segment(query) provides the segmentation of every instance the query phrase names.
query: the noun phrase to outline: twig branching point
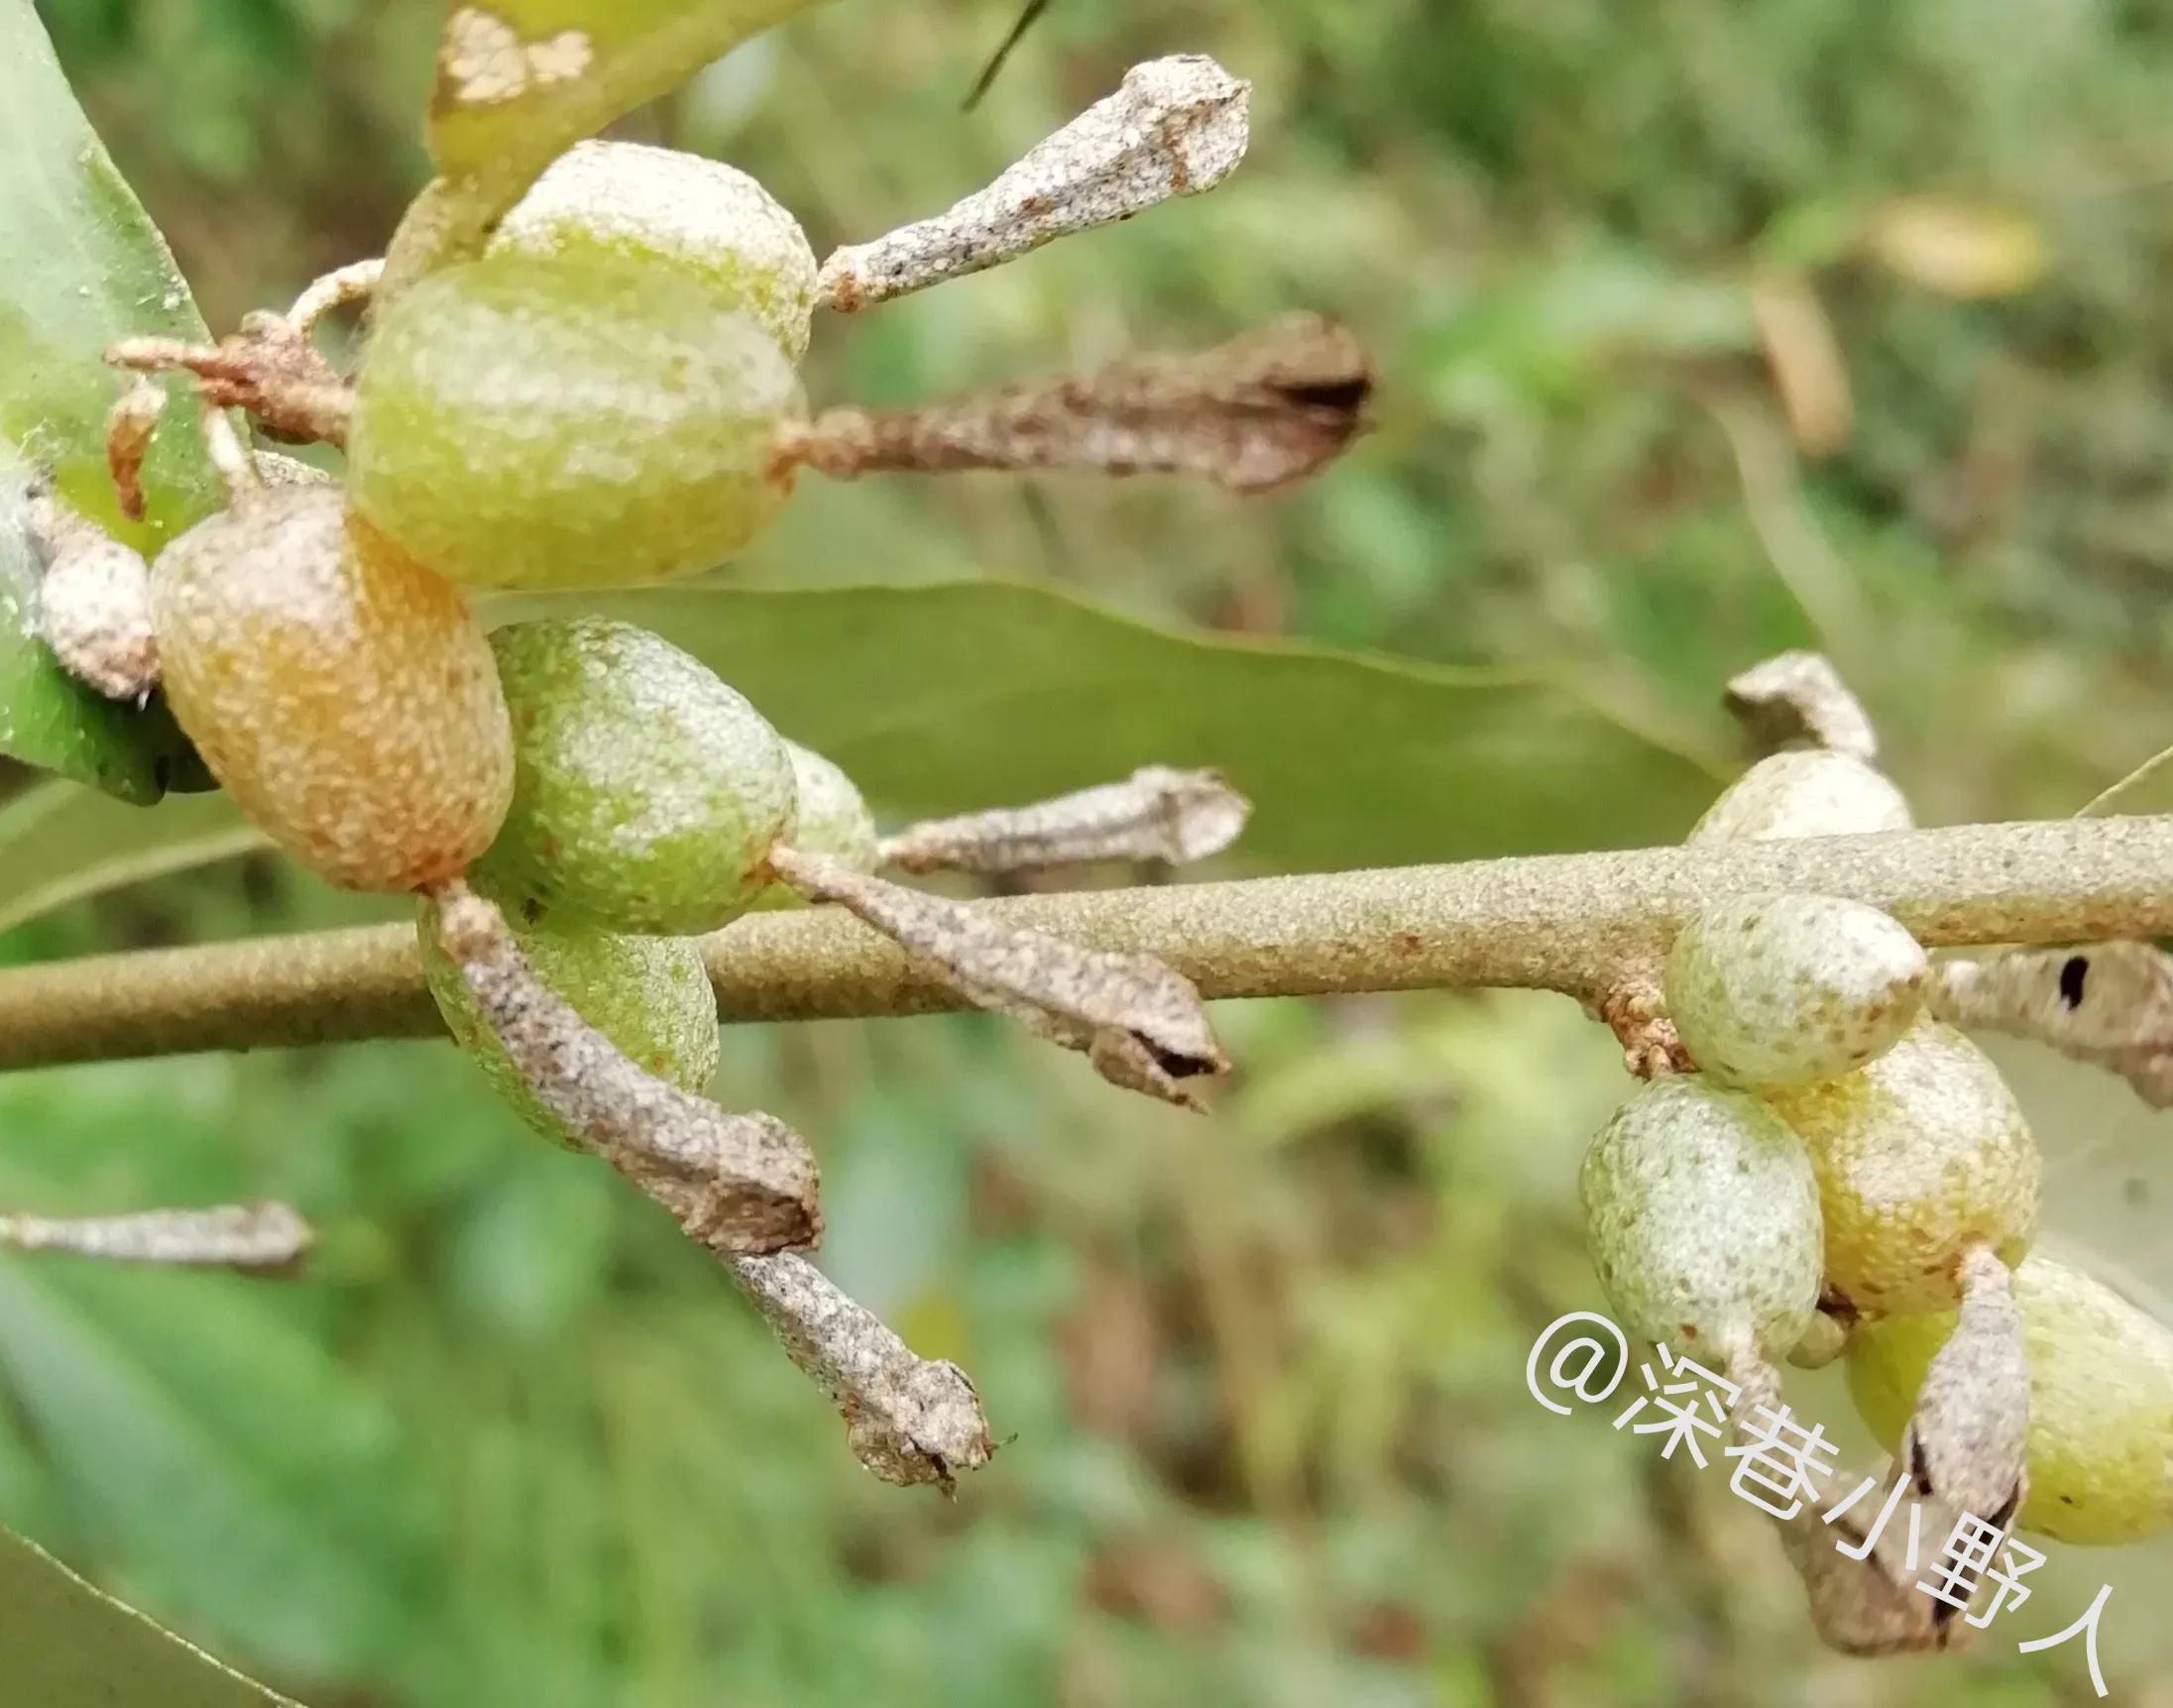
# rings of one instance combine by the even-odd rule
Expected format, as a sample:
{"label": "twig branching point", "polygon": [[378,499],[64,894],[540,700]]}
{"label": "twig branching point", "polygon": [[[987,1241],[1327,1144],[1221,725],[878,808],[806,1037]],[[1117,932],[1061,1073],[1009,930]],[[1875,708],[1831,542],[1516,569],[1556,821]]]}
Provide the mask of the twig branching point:
{"label": "twig branching point", "polygon": [[1123,782],[1101,785],[1028,805],[919,822],[879,843],[880,863],[917,874],[947,869],[986,875],[1011,873],[1104,859],[1153,860],[1179,865],[1207,857],[1234,843],[1250,814],[1251,804],[1211,770],[1181,770],[1153,764],[1139,769]]}
{"label": "twig branching point", "polygon": [[1203,56],[1179,56],[1140,64],[1127,73],[1119,90],[1043,142],[991,183],[943,214],[909,225],[872,242],[839,249],[821,266],[817,299],[845,313],[1002,264],[1064,236],[1131,217],[1173,196],[1201,193],[1222,181],[1242,160],[1248,143],[1249,86]]}

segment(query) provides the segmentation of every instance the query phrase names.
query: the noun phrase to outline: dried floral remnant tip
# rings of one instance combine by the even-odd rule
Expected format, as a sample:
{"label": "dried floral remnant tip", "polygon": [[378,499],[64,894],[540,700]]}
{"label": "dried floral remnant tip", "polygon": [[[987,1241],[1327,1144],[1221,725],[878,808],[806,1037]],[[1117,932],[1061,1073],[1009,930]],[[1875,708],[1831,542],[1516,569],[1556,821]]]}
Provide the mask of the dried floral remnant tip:
{"label": "dried floral remnant tip", "polygon": [[282,1270],[295,1264],[310,1247],[314,1231],[296,1211],[283,1203],[265,1201],[194,1209],[161,1210],[103,1217],[56,1218],[20,1214],[0,1216],[0,1244],[17,1250],[62,1252],[106,1260],[183,1266],[228,1267],[247,1270]]}
{"label": "dried floral remnant tip", "polygon": [[1150,764],[1122,782],[1097,786],[1033,804],[920,822],[881,842],[881,862],[912,873],[948,869],[994,875],[1101,859],[1159,860],[1177,865],[1207,857],[1232,844],[1251,813],[1251,803],[1210,770],[1182,770]]}
{"label": "dried floral remnant tip", "polygon": [[1364,428],[1375,378],[1369,357],[1346,327],[1315,314],[1283,317],[1205,352],[1128,358],[1086,375],[914,408],[875,412],[851,406],[827,409],[805,426],[780,428],[774,470],[778,479],[803,465],[840,480],[876,472],[934,473],[972,469],[1091,469],[1118,476],[1150,472],[1188,473],[1244,494],[1272,491],[1312,475],[1346,449]]}
{"label": "dried floral remnant tip", "polygon": [[1762,755],[1799,746],[1843,752],[1868,762],[1877,758],[1878,737],[1869,715],[1824,655],[1798,649],[1773,656],[1733,678],[1726,687],[1725,703]]}
{"label": "dried floral remnant tip", "polygon": [[859,1462],[882,1480],[901,1486],[935,1485],[951,1493],[956,1474],[984,1466],[995,1448],[979,1399],[970,1379],[954,1363],[920,1358],[885,1324],[798,1254],[735,1258],[729,1266],[736,1280],[770,1324],[791,1360],[834,1402],[847,1425],[850,1445]]}
{"label": "dried floral remnant tip", "polygon": [[1626,974],[1608,986],[1591,1008],[1623,1047],[1625,1070],[1637,1078],[1650,1081],[1670,1074],[1690,1071],[1693,1064],[1672,1020],[1667,1017],[1663,992],[1658,978],[1649,973]]}
{"label": "dried floral remnant tip", "polygon": [[1201,193],[1223,181],[1242,160],[1249,141],[1249,86],[1204,56],[1178,56],[1134,66],[1118,90],[1042,143],[985,188],[944,213],[902,228],[872,242],[839,249],[824,263],[817,282],[821,301],[848,312],[1002,264],[1058,238],[1128,218],[1173,196]]}
{"label": "dried floral remnant tip", "polygon": [[2025,1493],[2025,1443],[2028,1429],[2030,1392],[2021,1318],[2010,1271],[1989,1245],[1977,1245],[1965,1253],[1958,1270],[1962,1297],[1956,1327],[1931,1362],[1899,1451],[1919,1493],[2003,1530],[2011,1523]]}
{"label": "dried floral remnant tip", "polygon": [[869,877],[837,860],[781,847],[769,858],[776,875],[812,900],[839,903],[889,937],[978,1006],[1013,1017],[1043,1038],[1086,1054],[1098,1072],[1111,1082],[1189,1107],[1200,1107],[1196,1081],[1225,1074],[1229,1066],[1194,985],[1165,965],[1148,957],[1086,950],[1038,932],[1004,925],[981,910]]}
{"label": "dried floral remnant tip", "polygon": [[762,1254],[813,1244],[819,1233],[816,1163],[804,1140],[781,1122],[761,1113],[735,1114],[663,1082],[631,1062],[536,976],[499,910],[456,879],[433,890],[439,945],[460,967],[467,987],[506,1053],[553,1119],[581,1146],[595,1153],[674,1215],[690,1238],[725,1256]]}
{"label": "dried floral remnant tip", "polygon": [[38,590],[39,630],[64,670],[109,699],[141,705],[159,684],[159,656],[153,617],[150,571],[142,556],[70,510],[49,490],[32,494],[29,511],[32,529],[46,549],[47,562]]}
{"label": "dried floral remnant tip", "polygon": [[2116,942],[2068,949],[2007,951],[1979,960],[1955,959],[1935,966],[1927,1002],[1938,1016],[1956,1027],[2001,1032],[2029,1038],[2119,1076],[2152,1107],[2173,1107],[2173,960],[2149,942]]}

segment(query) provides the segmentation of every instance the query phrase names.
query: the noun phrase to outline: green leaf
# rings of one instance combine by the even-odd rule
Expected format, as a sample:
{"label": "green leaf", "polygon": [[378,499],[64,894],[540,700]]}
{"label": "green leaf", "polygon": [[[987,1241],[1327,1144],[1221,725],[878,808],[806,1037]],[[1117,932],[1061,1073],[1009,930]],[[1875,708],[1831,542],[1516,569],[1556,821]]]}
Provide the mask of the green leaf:
{"label": "green leaf", "polygon": [[10,1699],[47,1708],[104,1708],[113,1704],[159,1704],[161,1708],[273,1708],[289,1701],[240,1675],[82,1579],[51,1555],[10,1533],[0,1532],[0,1653],[5,1655]]}
{"label": "green leaf", "polygon": [[555,156],[636,106],[660,96],[739,43],[816,2],[812,0],[488,0],[484,5],[452,0],[430,114],[430,142],[442,172],[520,187]]}
{"label": "green leaf", "polygon": [[0,1260],[0,1363],[12,1406],[28,1421],[64,1502],[86,1537],[144,1599],[228,1642],[245,1634],[255,1651],[297,1673],[329,1675],[378,1667],[391,1657],[406,1615],[398,1591],[416,1559],[406,1502],[387,1499],[400,1485],[399,1442],[390,1414],[294,1315],[301,1303],[271,1298],[265,1284],[228,1276],[158,1273],[52,1257]]}
{"label": "green leaf", "polygon": [[[708,661],[789,736],[834,756],[889,814],[920,815],[1029,799],[1117,776],[1144,762],[1217,766],[1257,804],[1241,852],[1277,869],[1316,869],[1678,842],[1729,772],[1723,760],[1685,753],[1602,707],[1566,671],[1430,666],[1309,644],[1185,634],[1149,626],[1043,588],[987,580],[926,586],[782,593],[709,588],[653,590],[581,603],[653,628]],[[515,609],[566,609],[533,600]]]}
{"label": "green leaf", "polygon": [[[494,601],[494,619],[595,608],[655,629],[709,662],[789,735],[836,757],[892,820],[1025,800],[1119,776],[1142,762],[1217,765],[1257,803],[1240,852],[1254,863],[1278,869],[1319,869],[1678,842],[1731,771],[1724,757],[1693,752],[1604,707],[1565,670],[1438,667],[1305,643],[1181,633],[1138,623],[1046,588],[979,580],[910,587],[782,592],[701,588],[645,591],[607,599]],[[67,785],[45,785],[0,808],[0,930],[106,889],[266,846],[224,797],[183,797],[143,815]]]}
{"label": "green leaf", "polygon": [[268,846],[268,839],[245,820],[223,793],[173,797],[158,813],[148,813],[71,782],[50,781],[32,787],[0,807],[0,932],[82,898]]}
{"label": "green leaf", "polygon": [[21,484],[33,469],[51,473],[70,503],[146,552],[218,507],[223,497],[194,427],[192,402],[174,399],[145,471],[150,515],[143,525],[121,521],[104,472],[102,419],[120,388],[101,355],[113,340],[136,332],[201,339],[204,327],[168,251],[73,100],[29,0],[0,0],[0,751],[142,803],[160,798],[189,750],[161,705],[141,713],[112,703],[65,676],[33,630],[36,558],[23,526]]}

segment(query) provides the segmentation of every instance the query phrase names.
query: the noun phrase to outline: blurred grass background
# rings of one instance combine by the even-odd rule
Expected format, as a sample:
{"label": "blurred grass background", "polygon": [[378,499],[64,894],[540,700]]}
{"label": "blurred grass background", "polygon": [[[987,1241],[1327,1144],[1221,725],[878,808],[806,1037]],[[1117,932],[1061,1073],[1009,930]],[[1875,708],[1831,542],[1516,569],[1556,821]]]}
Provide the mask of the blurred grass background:
{"label": "blurred grass background", "polygon": [[[1241,1081],[1211,1121],[1168,1116],[977,1019],[729,1032],[720,1092],[792,1119],[823,1149],[833,1269],[927,1351],[965,1362],[1012,1444],[951,1504],[874,1485],[710,1266],[597,1169],[534,1144],[447,1048],[415,1044],[60,1071],[0,1079],[0,1196],[30,1208],[88,1209],[276,1193],[326,1230],[310,1279],[289,1288],[0,1263],[0,1517],[320,1708],[762,1704],[2048,1704],[2091,1699],[2078,1651],[2015,1658],[2111,1581],[2106,1657],[2116,1700],[2168,1703],[2164,1550],[2058,1551],[1973,1658],[1871,1664],[1822,1655],[1755,1514],[1593,1417],[1549,1418],[1521,1386],[1531,1336],[1560,1311],[1600,1306],[1572,1216],[1576,1156],[1623,1086],[1608,1040],[1558,1000],[1440,997],[1225,1008]],[[1056,0],[976,113],[958,111],[1011,0],[842,1],[731,59],[627,130],[743,164],[802,216],[819,251],[946,205],[1155,53],[1205,50],[1257,83],[1252,161],[1218,193],[817,334],[814,397],[897,400],[1196,339],[1301,304],[1343,315],[1381,362],[1380,430],[1324,481],[1251,506],[1158,482],[871,482],[808,495],[739,575],[759,585],[906,582],[981,572],[1050,579],[1132,614],[1458,661],[1572,665],[1599,696],[1696,750],[1727,751],[1719,681],[1783,645],[1822,645],[1867,696],[1926,822],[2069,813],[2163,743],[2173,660],[2173,13],[2119,0],[1590,4],[1589,0],[1117,5]],[[415,123],[439,8],[416,0],[40,0],[93,120],[173,244],[215,329],[381,243],[425,171]],[[2052,1228],[2144,1288],[2167,1288],[2165,1126],[2077,1071],[2007,1052],[2052,1159]],[[325,923],[363,911],[263,857],[83,904],[0,938],[7,960]],[[1839,1432],[1848,1408],[1830,1383],[1802,1402]]]}

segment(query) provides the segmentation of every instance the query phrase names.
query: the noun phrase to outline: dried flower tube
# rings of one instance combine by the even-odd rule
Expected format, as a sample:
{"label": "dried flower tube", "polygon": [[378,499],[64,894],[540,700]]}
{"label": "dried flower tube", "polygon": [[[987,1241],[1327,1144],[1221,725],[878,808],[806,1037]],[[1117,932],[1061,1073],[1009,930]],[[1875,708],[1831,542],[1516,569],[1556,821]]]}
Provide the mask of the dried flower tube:
{"label": "dried flower tube", "polygon": [[1126,358],[1089,374],[918,407],[880,411],[849,406],[826,409],[805,425],[781,432],[775,459],[779,475],[801,465],[842,480],[873,472],[942,472],[974,469],[1091,469],[1114,475],[1169,471],[1202,477],[1236,492],[1264,492],[1301,480],[1343,452],[1362,429],[1374,380],[1370,359],[1348,330],[1317,315],[1283,318],[1204,352]]}
{"label": "dried flower tube", "polygon": [[1815,747],[1845,753],[1868,762],[1877,759],[1877,731],[1864,707],[1823,654],[1798,650],[1774,655],[1736,676],[1726,686],[1724,701],[1762,755],[1792,747]]}
{"label": "dried flower tube", "polygon": [[0,1215],[0,1245],[25,1252],[62,1252],[105,1260],[163,1265],[225,1267],[248,1270],[280,1270],[295,1264],[311,1245],[313,1232],[301,1215],[286,1204],[268,1201],[190,1209],[168,1209],[98,1217],[56,1218],[24,1214]]}
{"label": "dried flower tube", "polygon": [[1961,1304],[1956,1325],[1928,1368],[1899,1454],[1920,1492],[2002,1531],[2011,1524],[2026,1491],[2025,1446],[2029,1418],[2029,1385],[2020,1312],[2014,1295],[2011,1273],[1989,1244],[1967,1250],[1960,1265]]}
{"label": "dried flower tube", "polygon": [[1088,788],[1037,803],[916,823],[879,843],[881,863],[914,873],[946,869],[992,875],[1101,859],[1161,860],[1175,865],[1205,858],[1232,844],[1250,815],[1252,805],[1211,770],[1181,770],[1155,764],[1138,769],[1125,781]]}
{"label": "dried flower tube", "polygon": [[815,1159],[802,1138],[773,1116],[727,1112],[642,1071],[544,985],[527,963],[499,909],[457,879],[434,890],[438,938],[505,1050],[549,1112],[579,1141],[669,1210],[692,1239],[725,1256],[761,1254],[814,1244],[820,1229]]}
{"label": "dried flower tube", "polygon": [[851,1449],[864,1467],[887,1482],[903,1486],[934,1484],[951,1493],[955,1473],[980,1468],[995,1449],[977,1394],[969,1378],[954,1363],[920,1358],[874,1314],[849,1297],[811,1263],[795,1253],[729,1259],[735,1280],[767,1320],[793,1363],[831,1399],[846,1423]]}
{"label": "dried flower tube", "polygon": [[1936,963],[1926,1000],[1933,1013],[1956,1027],[2001,1032],[2028,1038],[2122,1077],[2151,1107],[2173,1107],[2173,959],[2148,942],[2115,942],[2066,949],[2005,951],[1983,959],[1954,959]]}
{"label": "dried flower tube", "polygon": [[1038,932],[1004,925],[980,910],[868,876],[835,858],[779,848],[768,856],[774,874],[810,900],[840,903],[934,968],[977,1005],[1013,1017],[1040,1036],[1086,1054],[1097,1072],[1112,1082],[1187,1106],[1199,1106],[1193,1080],[1224,1074],[1228,1066],[1194,985],[1166,966],[1148,957],[1085,950]]}
{"label": "dried flower tube", "polygon": [[1222,181],[1244,158],[1249,138],[1249,86],[1203,56],[1177,56],[1134,66],[1115,92],[1039,145],[987,186],[940,215],[914,223],[869,243],[842,248],[824,262],[818,278],[819,301],[847,312],[1003,264],[1063,236],[1127,219],[1173,196],[1201,193]]}

